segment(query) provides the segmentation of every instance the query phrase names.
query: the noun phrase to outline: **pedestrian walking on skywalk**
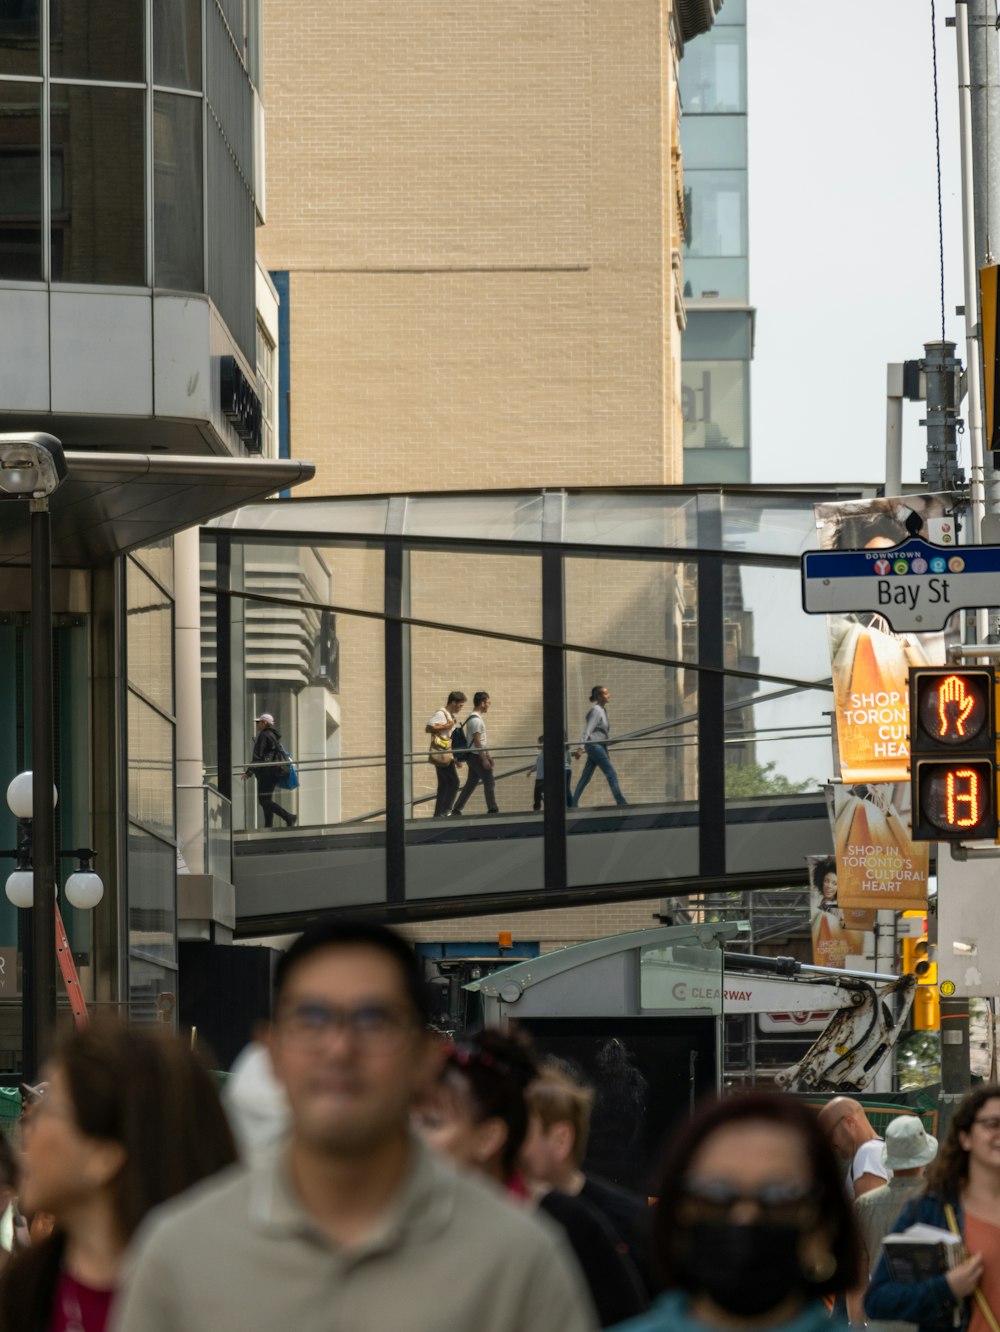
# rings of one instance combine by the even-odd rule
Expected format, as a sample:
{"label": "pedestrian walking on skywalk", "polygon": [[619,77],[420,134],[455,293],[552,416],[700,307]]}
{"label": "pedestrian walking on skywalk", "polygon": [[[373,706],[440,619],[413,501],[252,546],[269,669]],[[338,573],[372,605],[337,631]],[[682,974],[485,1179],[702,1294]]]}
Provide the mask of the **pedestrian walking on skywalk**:
{"label": "pedestrian walking on skywalk", "polygon": [[473,710],[465,724],[466,748],[464,756],[468,766],[468,777],[452,810],[452,815],[461,815],[467,803],[477,786],[481,783],[488,813],[493,814],[499,813],[496,799],[493,769],[494,761],[488,750],[485,717],[491,705],[490,694],[485,691],[477,691],[473,698]]}
{"label": "pedestrian walking on skywalk", "polygon": [[590,703],[579,748],[574,753],[574,758],[579,759],[585,751],[587,756],[585,765],[571,801],[571,806],[578,806],[582,795],[595,771],[600,770],[607,781],[611,793],[618,807],[625,807],[628,803],[620,790],[617,774],[608,753],[608,743],[610,739],[610,727],[607,706],[611,696],[607,686],[597,685],[591,690]]}
{"label": "pedestrian walking on skywalk", "polygon": [[255,719],[257,731],[250,765],[242,775],[243,782],[252,776],[257,782],[258,799],[264,819],[264,826],[271,829],[276,814],[290,827],[296,823],[296,815],[290,813],[274,801],[273,794],[287,762],[272,714],[264,712]]}
{"label": "pedestrian walking on skywalk", "polygon": [[435,769],[437,790],[433,817],[444,817],[450,813],[460,786],[458,768],[462,765],[452,749],[452,735],[459,723],[459,714],[466,704],[466,695],[457,689],[449,693],[445,706],[437,710],[429,719],[424,731],[431,736],[429,758]]}

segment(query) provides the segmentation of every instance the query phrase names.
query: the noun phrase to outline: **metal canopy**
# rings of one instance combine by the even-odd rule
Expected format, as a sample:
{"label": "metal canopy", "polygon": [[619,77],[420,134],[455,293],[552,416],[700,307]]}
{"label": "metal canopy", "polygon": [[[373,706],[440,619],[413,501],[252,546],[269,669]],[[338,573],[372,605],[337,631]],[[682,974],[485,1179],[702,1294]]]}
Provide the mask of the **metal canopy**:
{"label": "metal canopy", "polygon": [[[118,554],[156,541],[233,509],[313,479],[315,468],[311,463],[287,460],[204,457],[66,451],[69,475],[51,499],[53,565],[68,567],[89,567],[106,563]],[[30,559],[29,506],[24,500],[0,497],[0,564],[24,564]]]}

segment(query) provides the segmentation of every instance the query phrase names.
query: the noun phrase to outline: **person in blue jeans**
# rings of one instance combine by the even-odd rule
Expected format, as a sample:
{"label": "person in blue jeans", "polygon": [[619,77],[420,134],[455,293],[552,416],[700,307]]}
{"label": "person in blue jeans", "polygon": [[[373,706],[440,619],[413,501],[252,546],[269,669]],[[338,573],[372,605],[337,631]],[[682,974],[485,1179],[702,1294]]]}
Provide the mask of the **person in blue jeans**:
{"label": "person in blue jeans", "polygon": [[571,807],[577,806],[584,791],[595,771],[599,769],[606,779],[612,796],[619,807],[625,807],[628,803],[621,792],[616,771],[609,756],[607,747],[610,737],[610,730],[607,706],[611,696],[606,685],[597,685],[591,690],[590,699],[591,705],[587,714],[580,746],[573,754],[577,760],[586,752],[587,758],[577,786],[569,803]]}

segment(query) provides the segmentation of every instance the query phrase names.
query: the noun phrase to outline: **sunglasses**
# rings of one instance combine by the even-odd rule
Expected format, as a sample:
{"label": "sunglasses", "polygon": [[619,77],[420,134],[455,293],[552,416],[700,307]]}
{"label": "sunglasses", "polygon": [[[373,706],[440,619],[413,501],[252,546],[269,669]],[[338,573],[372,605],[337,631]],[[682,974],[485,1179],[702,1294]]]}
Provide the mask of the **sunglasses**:
{"label": "sunglasses", "polygon": [[820,1192],[814,1185],[789,1181],[764,1182],[758,1189],[751,1191],[743,1189],[724,1179],[689,1177],[682,1182],[683,1195],[703,1217],[714,1219],[726,1219],[734,1207],[741,1203],[754,1205],[765,1220],[798,1219],[805,1208],[817,1206]]}

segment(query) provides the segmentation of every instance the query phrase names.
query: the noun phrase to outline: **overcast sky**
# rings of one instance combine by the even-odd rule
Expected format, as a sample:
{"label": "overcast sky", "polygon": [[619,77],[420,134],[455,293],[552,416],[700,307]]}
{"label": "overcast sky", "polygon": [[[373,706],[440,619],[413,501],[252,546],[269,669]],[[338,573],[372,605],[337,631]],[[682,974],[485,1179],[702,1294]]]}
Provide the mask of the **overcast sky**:
{"label": "overcast sky", "polygon": [[[754,482],[880,481],[884,474],[886,363],[920,358],[924,342],[940,337],[940,317],[930,0],[748,0],[750,297],[757,310],[755,358],[752,369],[752,454]],[[943,25],[954,4],[939,0],[936,7],[945,236],[946,329],[964,361],[964,324],[954,311],[963,301],[955,29]],[[917,480],[925,445],[919,404],[904,405],[904,480]]]}

